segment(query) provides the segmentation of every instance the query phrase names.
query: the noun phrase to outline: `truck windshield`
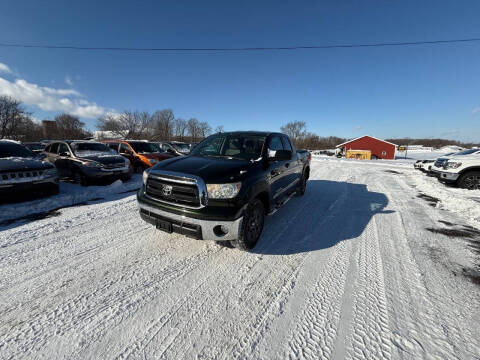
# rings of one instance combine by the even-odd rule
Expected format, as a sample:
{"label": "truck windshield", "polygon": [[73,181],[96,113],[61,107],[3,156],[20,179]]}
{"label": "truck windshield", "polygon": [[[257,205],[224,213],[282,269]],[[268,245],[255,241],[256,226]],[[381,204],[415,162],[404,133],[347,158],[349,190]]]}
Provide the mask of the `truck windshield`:
{"label": "truck windshield", "polygon": [[13,143],[0,143],[0,158],[16,157],[27,158],[31,157],[35,157],[35,156],[30,150],[23,146],[12,142]]}
{"label": "truck windshield", "polygon": [[162,152],[157,144],[145,142],[139,142],[141,141],[137,142],[130,142],[131,147],[133,148],[136,153],[155,153]]}
{"label": "truck windshield", "polygon": [[218,134],[209,137],[192,150],[191,154],[198,156],[212,156],[250,160],[259,158],[261,156],[263,147],[265,140],[265,136],[245,134]]}

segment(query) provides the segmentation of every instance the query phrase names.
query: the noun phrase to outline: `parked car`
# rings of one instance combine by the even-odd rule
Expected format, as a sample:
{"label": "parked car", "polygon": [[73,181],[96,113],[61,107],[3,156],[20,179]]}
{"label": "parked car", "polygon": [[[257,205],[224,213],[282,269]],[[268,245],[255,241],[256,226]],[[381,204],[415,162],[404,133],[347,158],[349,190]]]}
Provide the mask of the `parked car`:
{"label": "parked car", "polygon": [[175,156],[162,150],[158,144],[145,141],[115,140],[106,140],[101,142],[105,144],[111,149],[123,156],[129,159],[134,172],[141,172],[161,161]]}
{"label": "parked car", "polygon": [[430,174],[435,177],[439,178],[440,174],[443,170],[444,167],[450,158],[456,158],[457,156],[461,157],[461,156],[473,154],[480,151],[480,149],[468,149],[459,152],[446,154],[441,157],[437,158],[435,162],[432,166],[430,170]]}
{"label": "parked car", "polygon": [[0,198],[3,199],[15,197],[28,193],[55,194],[59,192],[58,177],[58,173],[55,167],[49,163],[41,160],[30,150],[17,142],[5,140],[0,140]]}
{"label": "parked car", "polygon": [[172,141],[170,142],[160,142],[158,143],[161,149],[175,156],[180,156],[189,154],[191,150],[191,148],[190,144],[182,142]]}
{"label": "parked car", "polygon": [[304,195],[310,172],[310,164],[307,152],[297,152],[289,137],[281,133],[258,132],[226,132],[212,135],[199,144],[188,156],[177,157],[164,161],[145,171],[143,175],[143,185],[137,194],[140,212],[142,219],[169,233],[176,232],[198,239],[226,242],[235,247],[245,250],[254,248],[262,232],[265,215],[272,214],[295,194]]}
{"label": "parked car", "polygon": [[46,145],[40,142],[27,142],[22,144],[35,154],[41,154],[43,151],[45,146]]}
{"label": "parked car", "polygon": [[458,154],[449,158],[443,163],[443,167],[439,174],[439,180],[445,182],[454,184],[462,188],[473,190],[480,190],[480,149],[476,149],[475,151],[462,155],[458,156]]}
{"label": "parked car", "polygon": [[53,142],[46,146],[44,151],[49,162],[53,164],[57,169],[60,177],[69,178],[84,186],[95,180],[112,181],[119,179],[126,180],[130,179],[131,175],[130,163],[129,160],[117,154],[105,145],[101,143],[97,142],[78,140],[60,141]]}

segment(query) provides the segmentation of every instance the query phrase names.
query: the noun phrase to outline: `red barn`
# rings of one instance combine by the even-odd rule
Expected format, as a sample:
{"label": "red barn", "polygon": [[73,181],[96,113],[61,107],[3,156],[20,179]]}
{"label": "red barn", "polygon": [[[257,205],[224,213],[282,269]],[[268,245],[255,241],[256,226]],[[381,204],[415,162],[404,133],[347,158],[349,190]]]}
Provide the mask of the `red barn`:
{"label": "red barn", "polygon": [[375,158],[382,159],[395,159],[395,154],[397,145],[371,136],[366,135],[361,137],[348,141],[335,147],[340,148],[342,153],[345,154],[349,150],[362,150],[371,151],[371,155],[374,160]]}

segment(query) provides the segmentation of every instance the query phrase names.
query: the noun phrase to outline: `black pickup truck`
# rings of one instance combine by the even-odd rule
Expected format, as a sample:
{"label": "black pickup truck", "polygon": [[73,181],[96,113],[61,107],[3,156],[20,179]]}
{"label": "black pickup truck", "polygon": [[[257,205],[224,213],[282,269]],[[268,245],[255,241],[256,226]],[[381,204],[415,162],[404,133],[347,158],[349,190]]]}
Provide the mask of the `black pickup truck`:
{"label": "black pickup truck", "polygon": [[295,194],[304,195],[310,172],[310,153],[297,151],[288,136],[280,133],[260,132],[231,132],[212,135],[195,147],[189,155],[165,160],[143,173],[143,184],[137,195],[141,218],[161,230],[180,233],[193,238],[205,240],[228,241],[232,246],[245,250],[253,249],[262,233],[265,215],[272,214]]}

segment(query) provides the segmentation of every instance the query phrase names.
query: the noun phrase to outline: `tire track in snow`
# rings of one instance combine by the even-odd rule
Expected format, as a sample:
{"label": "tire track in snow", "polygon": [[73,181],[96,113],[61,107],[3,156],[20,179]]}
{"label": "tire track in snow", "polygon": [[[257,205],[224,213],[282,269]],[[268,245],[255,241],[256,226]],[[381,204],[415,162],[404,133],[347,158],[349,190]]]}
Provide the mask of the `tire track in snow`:
{"label": "tire track in snow", "polygon": [[365,230],[358,248],[358,275],[355,288],[353,308],[353,318],[350,337],[349,335],[347,350],[348,357],[354,359],[391,359],[391,333],[389,328],[389,324],[381,255],[379,247],[379,241],[375,217],[372,217]]}
{"label": "tire track in snow", "polygon": [[[207,251],[195,256],[186,258],[174,263],[170,263],[162,270],[140,281],[134,281],[137,277],[135,272],[131,272],[127,277],[124,272],[118,273],[122,278],[114,280],[110,278],[105,282],[96,287],[94,291],[87,293],[83,292],[77,297],[58,304],[47,312],[41,312],[18,327],[12,333],[7,332],[0,341],[0,347],[13,347],[12,356],[24,355],[39,350],[54,338],[65,336],[69,332],[74,331],[77,335],[77,342],[80,346],[90,343],[92,339],[97,339],[108,328],[149,301],[161,290],[165,290],[165,286],[187,275],[209,258],[211,251]],[[46,327],[46,323],[55,324],[54,327]],[[224,249],[216,248],[215,253]],[[121,287],[122,282],[127,287]],[[29,336],[34,332],[36,336]]]}
{"label": "tire track in snow", "polygon": [[305,308],[302,313],[296,320],[297,325],[293,331],[293,336],[288,342],[288,351],[281,357],[291,359],[326,359],[330,358],[335,340],[337,326],[340,316],[340,312],[343,294],[343,289],[348,268],[348,251],[350,247],[344,240],[336,246],[333,257],[329,258],[325,268],[320,273],[320,278],[308,295]]}
{"label": "tire track in snow", "polygon": [[[403,182],[404,178],[393,177],[389,176],[386,181],[376,183],[388,196],[395,209],[403,209],[395,213],[395,225],[390,224],[387,229],[383,229],[383,233],[390,234],[385,239],[383,252],[392,258],[385,268],[386,276],[389,280],[390,285],[387,294],[391,304],[390,318],[395,321],[395,330],[392,336],[392,342],[396,347],[400,355],[418,358],[460,359],[469,357],[474,354],[479,345],[478,341],[476,346],[466,339],[476,338],[469,329],[455,317],[444,318],[450,311],[438,312],[438,304],[433,303],[432,294],[422,278],[422,272],[413,255],[413,250],[410,245],[409,238],[414,238],[418,235],[408,236],[406,229],[415,228],[422,228],[422,225],[411,226],[420,218],[435,225],[436,221],[432,216],[439,212],[424,203],[421,207],[415,206],[416,213],[411,209],[412,203],[409,197],[395,196],[391,193],[407,193],[413,191]],[[468,349],[459,348],[456,344],[466,344]],[[442,297],[435,301],[442,303],[446,300]],[[391,227],[399,229],[392,234]],[[451,300],[447,306],[452,307]],[[414,203],[420,202],[415,198]]]}

